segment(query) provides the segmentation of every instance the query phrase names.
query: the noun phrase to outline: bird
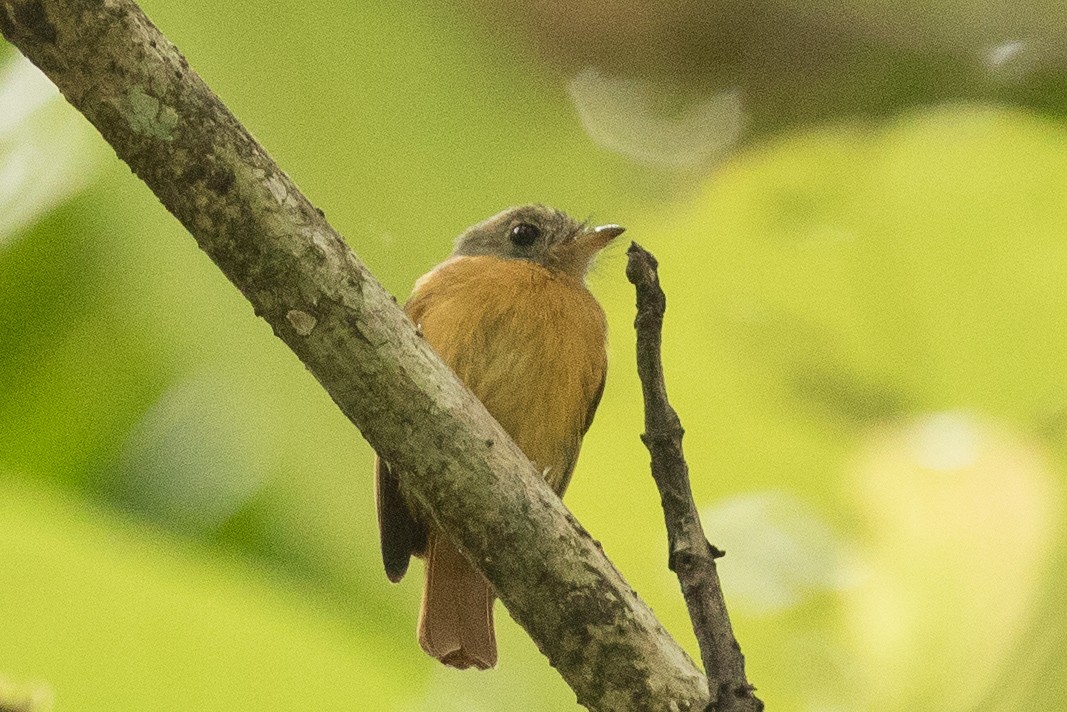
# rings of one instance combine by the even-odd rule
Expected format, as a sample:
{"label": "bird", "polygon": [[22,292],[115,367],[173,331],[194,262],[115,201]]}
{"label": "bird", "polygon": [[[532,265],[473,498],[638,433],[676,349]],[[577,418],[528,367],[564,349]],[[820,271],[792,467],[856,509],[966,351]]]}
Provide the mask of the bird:
{"label": "bird", "polygon": [[[589,429],[603,393],[607,368],[605,312],[585,284],[585,276],[599,252],[625,230],[615,223],[593,227],[543,204],[514,206],[468,228],[456,240],[452,255],[417,280],[404,309],[433,349],[479,399],[561,497],[573,475],[583,437]],[[413,555],[425,559],[425,579],[417,630],[418,643],[426,653],[450,667],[488,669],[497,663],[497,650],[493,620],[494,591],[484,576],[467,561],[448,536],[421,517],[401,492],[397,470],[376,457],[375,480],[381,550],[387,577],[394,583],[403,579]]]}

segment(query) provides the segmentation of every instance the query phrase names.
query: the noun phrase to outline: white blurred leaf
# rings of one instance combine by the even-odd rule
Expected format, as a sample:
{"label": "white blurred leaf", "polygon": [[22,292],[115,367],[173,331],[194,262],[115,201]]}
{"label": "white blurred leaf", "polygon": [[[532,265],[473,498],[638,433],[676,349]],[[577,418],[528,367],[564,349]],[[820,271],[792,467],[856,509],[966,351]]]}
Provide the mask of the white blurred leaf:
{"label": "white blurred leaf", "polygon": [[263,485],[272,455],[260,446],[253,417],[248,415],[248,404],[229,382],[213,375],[203,375],[180,382],[164,394],[145,414],[133,430],[125,446],[119,467],[117,487],[125,500],[142,512],[164,519],[183,529],[194,531],[210,530],[221,524],[251,498]]}
{"label": "white blurred leaf", "polygon": [[700,514],[710,540],[730,554],[719,564],[730,603],[756,614],[769,614],[801,604],[812,595],[841,588],[845,582],[842,576],[842,547],[834,533],[813,508],[796,496],[783,492],[761,492],[735,497],[705,508]]}
{"label": "white blurred leaf", "polygon": [[593,68],[586,68],[570,81],[568,89],[587,133],[598,145],[646,166],[679,170],[715,164],[727,158],[742,138],[748,119],[740,92],[736,90],[723,91],[689,104],[680,111],[666,111],[660,105],[670,92],[646,80],[608,76]]}
{"label": "white blurred leaf", "polygon": [[35,67],[19,54],[0,66],[0,247],[9,242],[17,232],[86,186],[99,160],[100,152],[94,148],[95,139],[90,126],[76,110],[65,102],[54,85]]}

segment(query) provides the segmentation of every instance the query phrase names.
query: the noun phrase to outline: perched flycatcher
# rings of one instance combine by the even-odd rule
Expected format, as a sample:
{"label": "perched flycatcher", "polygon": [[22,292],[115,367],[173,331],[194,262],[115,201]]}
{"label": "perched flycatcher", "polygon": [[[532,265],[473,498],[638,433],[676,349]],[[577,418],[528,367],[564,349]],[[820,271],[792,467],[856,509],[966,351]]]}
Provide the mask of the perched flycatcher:
{"label": "perched flycatcher", "polygon": [[[589,227],[556,210],[538,204],[510,208],[466,230],[458,239],[452,256],[418,280],[405,309],[432,347],[476,395],[560,495],[565,491],[577,461],[582,438],[590,425],[602,393],[606,371],[606,326],[603,310],[585,285],[585,274],[599,251],[624,231],[617,225]],[[490,668],[497,658],[493,619],[494,592],[482,574],[473,568],[447,536],[421,519],[400,494],[397,475],[386,462],[376,461],[377,502],[382,551],[387,577],[395,582],[404,577],[411,555],[426,557],[426,576],[417,636],[424,651],[446,664],[458,668]]]}

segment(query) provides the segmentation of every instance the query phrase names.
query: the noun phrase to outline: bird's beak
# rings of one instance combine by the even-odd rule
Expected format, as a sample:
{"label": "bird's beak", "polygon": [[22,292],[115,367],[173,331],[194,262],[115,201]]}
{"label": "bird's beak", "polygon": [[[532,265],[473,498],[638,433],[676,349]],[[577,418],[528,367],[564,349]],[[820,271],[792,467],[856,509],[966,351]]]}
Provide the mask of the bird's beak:
{"label": "bird's beak", "polygon": [[577,250],[587,259],[592,259],[597,253],[625,231],[624,227],[614,224],[608,224],[585,230],[576,236],[575,241]]}
{"label": "bird's beak", "polygon": [[598,236],[603,239],[605,245],[609,242],[623,233],[626,228],[616,224],[609,224],[596,227],[592,230],[593,234]]}

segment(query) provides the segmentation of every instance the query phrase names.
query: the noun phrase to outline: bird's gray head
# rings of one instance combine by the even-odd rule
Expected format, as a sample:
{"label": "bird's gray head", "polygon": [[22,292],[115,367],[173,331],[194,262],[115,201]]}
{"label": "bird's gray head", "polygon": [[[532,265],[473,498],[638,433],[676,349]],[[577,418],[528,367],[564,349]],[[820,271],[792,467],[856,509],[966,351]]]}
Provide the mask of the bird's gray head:
{"label": "bird's gray head", "polygon": [[580,278],[584,276],[592,260],[601,249],[623,232],[624,228],[614,225],[591,227],[570,217],[561,211],[537,204],[509,208],[467,229],[457,240],[453,255],[472,256],[489,256],[532,261],[554,271],[561,271]]}

